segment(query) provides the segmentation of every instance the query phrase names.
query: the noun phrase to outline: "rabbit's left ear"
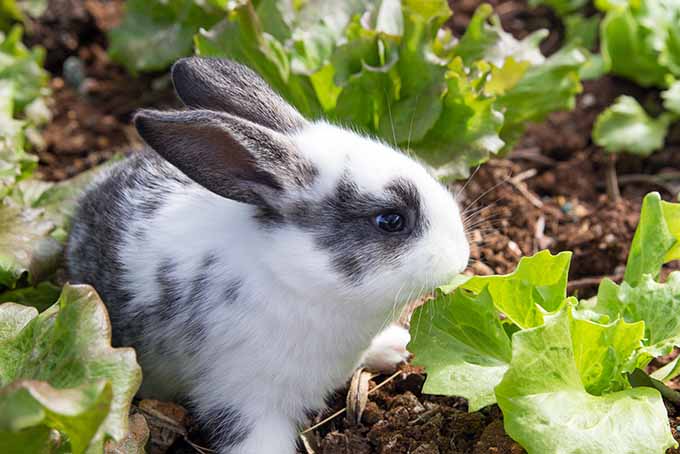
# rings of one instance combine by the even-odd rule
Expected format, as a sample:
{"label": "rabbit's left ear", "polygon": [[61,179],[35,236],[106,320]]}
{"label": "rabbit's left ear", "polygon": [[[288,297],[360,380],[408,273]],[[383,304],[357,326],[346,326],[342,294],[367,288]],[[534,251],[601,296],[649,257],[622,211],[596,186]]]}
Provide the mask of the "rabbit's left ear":
{"label": "rabbit's left ear", "polygon": [[291,132],[302,128],[308,123],[298,111],[272,90],[268,84],[252,70],[245,66],[230,60],[200,57],[189,57],[178,60],[172,67],[172,80],[177,94],[187,107],[225,112],[281,133]]}

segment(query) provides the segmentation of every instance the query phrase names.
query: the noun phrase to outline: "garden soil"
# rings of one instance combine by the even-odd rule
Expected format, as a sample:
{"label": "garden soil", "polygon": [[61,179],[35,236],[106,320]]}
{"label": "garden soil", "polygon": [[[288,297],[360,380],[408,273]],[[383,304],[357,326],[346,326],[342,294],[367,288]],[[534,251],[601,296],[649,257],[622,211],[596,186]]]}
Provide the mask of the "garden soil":
{"label": "garden soil", "polygon": [[[607,77],[586,83],[573,112],[552,114],[544,123],[530,125],[525,136],[510,155],[480,167],[466,183],[453,187],[464,207],[472,249],[470,272],[477,274],[508,273],[514,269],[520,257],[545,249],[574,251],[568,291],[581,297],[592,296],[600,280],[605,276],[620,282],[643,195],[655,189],[668,199],[680,191],[679,181],[664,177],[680,172],[680,130],[671,131],[665,149],[649,158],[621,157],[617,163],[622,195],[620,202],[608,201],[604,185],[604,155],[592,144],[590,133],[595,116],[621,94],[633,95],[643,103],[658,98],[658,92],[642,89],[618,79]],[[48,180],[63,180],[110,158],[114,153],[129,153],[141,145],[130,124],[131,115],[140,107],[177,107],[167,73],[132,77],[107,58],[105,32],[120,21],[123,3],[118,0],[50,0],[48,10],[43,17],[28,22],[26,38],[27,44],[40,44],[47,48],[47,66],[53,76],[53,121],[44,129],[45,148],[39,151],[41,177]],[[517,454],[525,452],[504,433],[500,410],[494,406],[468,414],[465,399],[423,395],[421,390],[425,377],[421,369],[405,366],[394,376],[375,376],[370,380],[368,402],[358,422],[340,414],[307,433],[299,452],[331,454],[408,453],[415,454]],[[134,406],[134,427],[151,429],[151,453],[199,452],[204,441],[199,428],[192,424],[191,415],[175,404],[143,401]],[[519,38],[541,27],[553,30],[541,47],[547,55],[560,47],[563,29],[553,14],[546,8],[529,9],[525,1],[491,0],[506,29]],[[448,24],[458,36],[464,31],[479,0],[455,0],[450,3],[455,14]],[[347,391],[341,389],[327,412],[313,417],[310,426],[345,408]],[[680,414],[673,404],[667,403],[673,435],[680,440],[674,428],[680,425]]]}

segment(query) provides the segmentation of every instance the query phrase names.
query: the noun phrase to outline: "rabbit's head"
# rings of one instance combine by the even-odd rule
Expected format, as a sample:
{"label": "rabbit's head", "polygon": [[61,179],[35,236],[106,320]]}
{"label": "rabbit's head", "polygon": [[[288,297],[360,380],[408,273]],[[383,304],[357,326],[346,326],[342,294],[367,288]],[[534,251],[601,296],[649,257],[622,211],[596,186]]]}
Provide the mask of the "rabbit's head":
{"label": "rabbit's head", "polygon": [[456,199],[416,161],[381,142],[322,121],[307,121],[250,69],[231,61],[195,57],[180,60],[173,66],[172,77],[177,93],[188,109],[168,112],[145,110],[136,115],[135,124],[142,138],[157,152],[198,184],[222,197],[252,206],[252,233],[262,239],[251,251],[270,280],[301,294],[316,294],[320,300],[328,298],[354,302],[381,301],[390,305],[404,302],[449,280],[467,266],[469,248]]}

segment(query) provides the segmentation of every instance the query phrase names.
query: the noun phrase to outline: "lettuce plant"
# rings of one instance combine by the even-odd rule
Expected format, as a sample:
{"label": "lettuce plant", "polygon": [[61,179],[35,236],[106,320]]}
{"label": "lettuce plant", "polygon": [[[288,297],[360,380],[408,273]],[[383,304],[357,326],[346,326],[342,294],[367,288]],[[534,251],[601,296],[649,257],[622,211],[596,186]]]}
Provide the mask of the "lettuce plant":
{"label": "lettuce plant", "polygon": [[134,349],[115,349],[110,346],[111,329],[105,307],[93,289],[88,286],[67,286],[63,290],[58,302],[40,314],[35,308],[11,303],[0,304],[0,452],[70,452],[74,454],[102,452],[106,439],[122,440],[127,433],[128,417],[131,401],[141,382],[141,368],[137,365]]}
{"label": "lettuce plant", "polygon": [[[416,311],[411,322],[412,341],[408,348],[415,353],[415,363],[426,367],[427,377],[423,392],[467,397],[471,412],[496,402],[503,412],[506,431],[530,453],[663,453],[674,444],[661,395],[656,388],[631,386],[630,375],[646,367],[652,359],[670,353],[680,342],[680,272],[671,273],[665,283],[658,280],[663,263],[680,258],[680,205],[662,201],[656,192],[644,198],[640,221],[632,243],[623,282],[619,285],[607,279],[602,281],[596,298],[580,301],[566,294],[570,253],[552,254],[546,251],[522,259],[514,273],[500,276],[459,277],[454,284],[440,288],[434,298]],[[658,380],[668,380],[680,374],[680,368],[675,361],[654,373]]]}
{"label": "lettuce plant", "polygon": [[593,3],[600,12],[587,20],[578,11],[583,6],[582,2],[571,0],[537,0],[534,4],[545,3],[563,17],[567,30],[567,39],[572,42],[578,39],[577,35],[586,36],[579,44],[593,48],[597,40],[591,25],[599,25],[600,55],[591,55],[591,62],[585,68],[598,67],[596,76],[608,73],[629,79],[644,87],[660,88],[663,107],[655,116],[650,116],[634,97],[621,96],[597,118],[592,134],[594,142],[610,153],[624,152],[641,156],[647,156],[662,147],[671,124],[680,120],[680,26],[680,3],[672,0],[597,0]]}
{"label": "lettuce plant", "polygon": [[[38,48],[28,49],[21,43],[21,28],[16,26],[7,34],[0,33],[0,453],[29,452],[92,453],[103,452],[106,440],[122,441],[126,435],[131,401],[141,381],[141,372],[132,349],[113,349],[110,344],[110,326],[105,308],[92,288],[85,286],[67,286],[62,290],[48,280],[57,268],[75,199],[92,176],[92,171],[67,182],[51,183],[30,179],[38,159],[26,151],[37,135],[34,129],[50,117],[46,105],[48,75],[43,68],[44,51]],[[13,7],[15,2],[4,2],[3,7]]]}
{"label": "lettuce plant", "polygon": [[17,182],[29,176],[37,163],[37,158],[27,153],[26,149],[30,144],[28,139],[36,136],[33,132],[35,127],[49,119],[49,112],[46,105],[48,74],[42,67],[44,59],[44,50],[38,47],[31,49],[26,48],[22,42],[22,28],[16,25],[8,34],[0,33],[0,199],[8,193],[10,188]]}
{"label": "lettuce plant", "polygon": [[540,120],[552,111],[572,108],[575,96],[581,89],[577,74],[585,60],[584,53],[574,48],[567,48],[548,58],[541,54],[537,46],[547,33],[540,30],[520,42],[504,31],[489,5],[481,5],[463,37],[456,39],[442,26],[452,14],[445,0],[371,0],[300,2],[273,0],[226,2],[159,1],[128,0],[126,18],[121,27],[111,33],[111,56],[134,72],[163,69],[177,58],[190,52],[193,43],[196,54],[236,59],[255,69],[285,98],[306,115],[312,117],[323,115],[413,151],[444,175],[465,176],[469,167],[508,150],[521,135],[527,122]]}

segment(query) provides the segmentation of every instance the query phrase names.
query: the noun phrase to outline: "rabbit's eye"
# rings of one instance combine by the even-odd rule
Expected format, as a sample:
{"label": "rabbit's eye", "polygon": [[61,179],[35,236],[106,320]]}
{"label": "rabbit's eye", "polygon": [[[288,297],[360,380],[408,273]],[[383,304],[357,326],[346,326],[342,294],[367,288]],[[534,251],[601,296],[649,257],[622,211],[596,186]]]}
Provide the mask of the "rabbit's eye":
{"label": "rabbit's eye", "polygon": [[406,226],[406,222],[404,216],[398,213],[394,212],[386,213],[379,214],[375,216],[374,221],[375,225],[381,230],[388,233],[396,233],[400,232],[404,230]]}

